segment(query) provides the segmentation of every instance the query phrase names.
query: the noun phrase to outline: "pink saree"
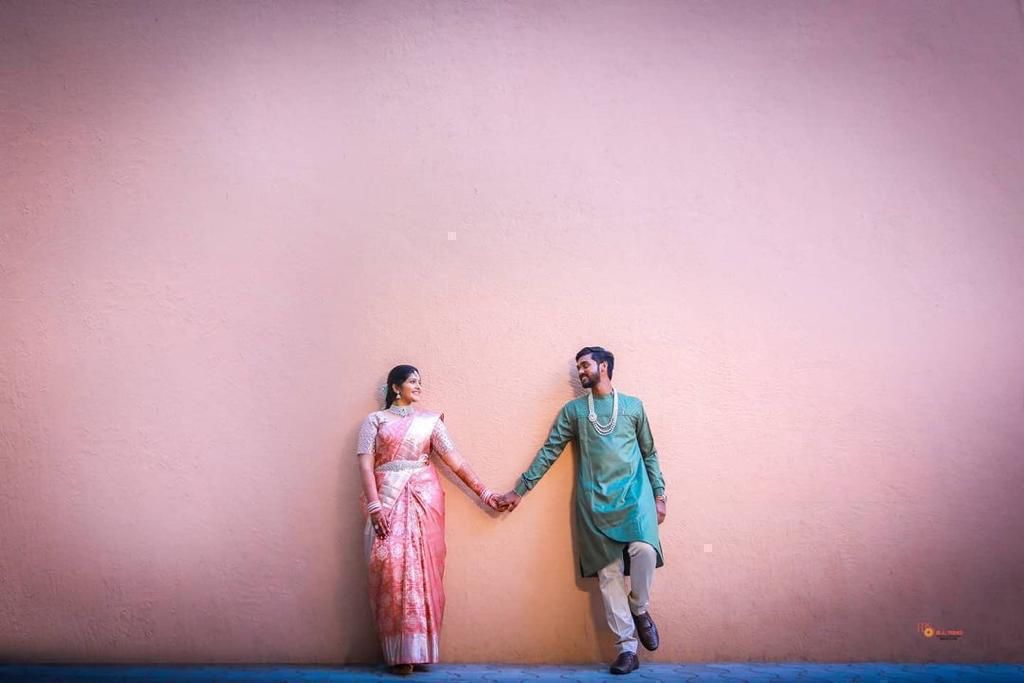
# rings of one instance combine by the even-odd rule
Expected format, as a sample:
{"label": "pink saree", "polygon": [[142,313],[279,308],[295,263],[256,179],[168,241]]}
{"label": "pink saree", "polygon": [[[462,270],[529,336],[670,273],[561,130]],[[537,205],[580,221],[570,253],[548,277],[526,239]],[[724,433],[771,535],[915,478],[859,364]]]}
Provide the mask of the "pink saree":
{"label": "pink saree", "polygon": [[[376,428],[372,444],[367,444],[374,457],[374,468],[379,498],[390,525],[390,534],[384,539],[376,537],[368,519],[366,527],[370,601],[376,620],[385,661],[388,665],[438,662],[440,637],[445,601],[443,584],[446,550],[444,527],[444,493],[435,468],[429,459],[440,414],[417,412],[404,417],[376,413],[367,420]],[[370,438],[361,434],[361,442]]]}

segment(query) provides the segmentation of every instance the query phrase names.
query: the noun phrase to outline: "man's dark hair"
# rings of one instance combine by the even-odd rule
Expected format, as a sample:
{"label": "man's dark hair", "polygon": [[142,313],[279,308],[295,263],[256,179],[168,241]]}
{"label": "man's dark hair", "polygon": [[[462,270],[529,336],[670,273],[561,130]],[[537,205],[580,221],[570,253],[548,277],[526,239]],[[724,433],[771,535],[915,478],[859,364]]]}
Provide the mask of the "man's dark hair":
{"label": "man's dark hair", "polygon": [[598,365],[603,362],[607,362],[607,370],[609,379],[612,378],[614,363],[614,355],[609,351],[599,346],[588,347],[583,348],[577,353],[575,358],[577,361],[584,355],[590,354],[594,362]]}

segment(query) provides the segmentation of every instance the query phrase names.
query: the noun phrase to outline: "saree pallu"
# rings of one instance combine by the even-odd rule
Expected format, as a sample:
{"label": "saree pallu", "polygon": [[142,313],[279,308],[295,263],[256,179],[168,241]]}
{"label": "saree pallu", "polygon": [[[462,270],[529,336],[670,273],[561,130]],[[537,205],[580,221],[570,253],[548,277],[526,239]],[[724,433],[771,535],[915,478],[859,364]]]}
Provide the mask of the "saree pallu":
{"label": "saree pallu", "polygon": [[444,494],[436,470],[427,458],[434,416],[421,414],[382,426],[378,439],[379,450],[375,459],[375,474],[378,492],[391,531],[385,539],[377,538],[369,521],[366,528],[370,601],[377,625],[385,662],[390,665],[401,664],[434,663],[439,662],[439,645],[445,600],[443,581],[446,551],[444,532]]}

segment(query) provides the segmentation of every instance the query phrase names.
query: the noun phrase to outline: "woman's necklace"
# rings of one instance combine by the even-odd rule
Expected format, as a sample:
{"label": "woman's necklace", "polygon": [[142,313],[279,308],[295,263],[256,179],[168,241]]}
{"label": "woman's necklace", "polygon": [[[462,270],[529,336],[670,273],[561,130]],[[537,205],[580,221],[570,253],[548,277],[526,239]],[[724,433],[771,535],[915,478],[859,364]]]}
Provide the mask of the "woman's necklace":
{"label": "woman's necklace", "polygon": [[393,404],[388,410],[393,413],[403,417],[406,417],[414,413],[413,409],[411,405],[401,406],[395,405]]}
{"label": "woman's necklace", "polygon": [[602,436],[611,434],[614,430],[616,426],[618,414],[618,398],[617,393],[613,388],[612,392],[613,400],[613,407],[611,420],[608,424],[603,425],[599,422],[595,410],[592,390],[588,395],[588,405],[589,411],[588,418],[595,431]]}

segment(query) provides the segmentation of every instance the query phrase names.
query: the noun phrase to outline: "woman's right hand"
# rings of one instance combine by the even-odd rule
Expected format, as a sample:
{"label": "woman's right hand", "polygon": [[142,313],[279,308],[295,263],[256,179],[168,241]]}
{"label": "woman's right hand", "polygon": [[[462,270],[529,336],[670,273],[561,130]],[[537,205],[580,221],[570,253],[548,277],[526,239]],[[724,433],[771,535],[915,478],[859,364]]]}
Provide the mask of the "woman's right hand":
{"label": "woman's right hand", "polygon": [[370,514],[371,523],[372,523],[374,531],[378,538],[384,539],[390,534],[390,526],[382,510]]}

